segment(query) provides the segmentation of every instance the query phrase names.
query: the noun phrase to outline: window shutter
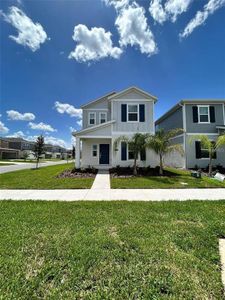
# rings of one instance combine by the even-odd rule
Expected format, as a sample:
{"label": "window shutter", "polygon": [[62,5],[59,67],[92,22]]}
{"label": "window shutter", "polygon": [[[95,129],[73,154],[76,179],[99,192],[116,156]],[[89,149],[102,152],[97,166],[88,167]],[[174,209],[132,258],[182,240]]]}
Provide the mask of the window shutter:
{"label": "window shutter", "polygon": [[214,106],[210,106],[210,121],[211,123],[215,123],[215,107]]}
{"label": "window shutter", "polygon": [[194,123],[198,123],[198,107],[196,106],[192,106],[193,117],[193,121]]}
{"label": "window shutter", "polygon": [[122,161],[126,161],[127,159],[127,143],[125,142],[121,142],[121,159]]}
{"label": "window shutter", "polygon": [[121,104],[121,122],[127,122],[127,105],[125,104]]}
{"label": "window shutter", "polygon": [[201,157],[201,145],[200,141],[195,141],[195,145],[196,155],[196,159],[200,159]]}
{"label": "window shutter", "polygon": [[141,122],[145,122],[145,104],[140,104],[139,107],[139,121]]}
{"label": "window shutter", "polygon": [[140,157],[141,161],[146,161],[146,149],[142,149],[140,152]]}

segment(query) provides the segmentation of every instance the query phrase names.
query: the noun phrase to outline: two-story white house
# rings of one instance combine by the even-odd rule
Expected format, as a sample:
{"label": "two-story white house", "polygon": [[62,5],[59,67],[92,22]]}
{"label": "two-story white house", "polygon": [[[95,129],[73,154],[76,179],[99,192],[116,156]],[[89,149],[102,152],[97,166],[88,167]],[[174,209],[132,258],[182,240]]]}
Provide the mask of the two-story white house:
{"label": "two-story white house", "polygon": [[[115,147],[114,141],[121,136],[125,136],[130,137],[136,133],[145,133],[154,134],[155,130],[154,121],[154,108],[157,98],[146,92],[136,87],[131,87],[118,93],[113,92],[93,101],[81,106],[83,114],[83,123],[82,130],[72,133],[76,138],[76,168],[85,168],[90,166],[97,168],[107,168],[114,167],[118,165],[123,166],[132,166],[134,157],[133,153],[125,142],[121,142]],[[153,151],[147,149],[146,153],[142,153],[138,159],[138,165],[155,167],[158,162],[157,158]]]}

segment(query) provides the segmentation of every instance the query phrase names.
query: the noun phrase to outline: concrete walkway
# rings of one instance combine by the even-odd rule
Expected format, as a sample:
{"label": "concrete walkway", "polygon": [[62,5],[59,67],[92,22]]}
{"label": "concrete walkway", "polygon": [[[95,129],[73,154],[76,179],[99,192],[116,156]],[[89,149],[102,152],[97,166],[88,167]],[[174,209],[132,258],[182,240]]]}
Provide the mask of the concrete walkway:
{"label": "concrete walkway", "polygon": [[105,201],[114,200],[143,201],[161,201],[176,200],[180,201],[193,200],[225,200],[225,189],[219,188],[221,189],[90,189],[92,190],[84,189],[70,189],[62,190],[64,189],[52,190],[0,190],[0,200],[50,200],[68,201],[87,200],[107,200]]}
{"label": "concrete walkway", "polygon": [[220,239],[219,242],[219,248],[221,260],[221,268],[222,282],[224,286],[224,296],[225,294],[225,239]]}
{"label": "concrete walkway", "polygon": [[[2,166],[0,166],[0,174],[16,171],[21,170],[34,168],[36,167],[36,163],[24,163],[18,162],[20,163],[15,163],[14,165]],[[39,167],[45,167],[55,165],[68,163],[67,162],[66,160],[63,160],[61,161],[43,162],[39,164]],[[69,162],[71,162],[70,160]],[[12,163],[14,163],[13,161]]]}
{"label": "concrete walkway", "polygon": [[98,172],[96,176],[93,184],[91,190],[108,189],[110,189],[110,178],[109,171],[107,170],[98,170]]}

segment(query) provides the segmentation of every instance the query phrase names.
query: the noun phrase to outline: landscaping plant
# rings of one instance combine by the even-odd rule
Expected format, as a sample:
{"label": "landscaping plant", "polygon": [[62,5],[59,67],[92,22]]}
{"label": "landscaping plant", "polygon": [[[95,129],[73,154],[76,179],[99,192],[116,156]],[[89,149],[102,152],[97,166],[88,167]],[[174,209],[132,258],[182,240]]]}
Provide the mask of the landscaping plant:
{"label": "landscaping plant", "polygon": [[172,144],[171,139],[175,137],[183,132],[183,129],[181,129],[177,128],[169,131],[166,131],[163,129],[158,130],[155,134],[148,137],[146,142],[146,146],[154,151],[155,151],[155,153],[159,155],[160,165],[159,171],[160,175],[163,175],[163,157],[167,154],[174,151],[178,151],[182,156],[184,151],[183,148],[180,144]]}
{"label": "landscaping plant", "polygon": [[38,167],[39,161],[41,157],[44,153],[44,138],[41,134],[39,137],[38,135],[36,142],[34,146],[34,155],[36,159],[36,170]]}
{"label": "landscaping plant", "polygon": [[217,137],[215,141],[213,141],[206,135],[200,135],[196,136],[191,139],[191,142],[196,141],[196,139],[199,140],[202,148],[207,149],[209,156],[209,169],[208,174],[210,177],[212,176],[213,160],[215,157],[216,151],[222,147],[225,146],[225,134]]}
{"label": "landscaping plant", "polygon": [[146,147],[146,140],[148,136],[147,134],[135,133],[132,137],[128,138],[127,136],[121,136],[117,138],[114,142],[114,150],[116,150],[118,143],[122,142],[126,142],[129,148],[129,149],[133,152],[134,156],[133,173],[136,177],[137,173],[137,163],[138,155],[141,154],[142,151],[145,151]]}

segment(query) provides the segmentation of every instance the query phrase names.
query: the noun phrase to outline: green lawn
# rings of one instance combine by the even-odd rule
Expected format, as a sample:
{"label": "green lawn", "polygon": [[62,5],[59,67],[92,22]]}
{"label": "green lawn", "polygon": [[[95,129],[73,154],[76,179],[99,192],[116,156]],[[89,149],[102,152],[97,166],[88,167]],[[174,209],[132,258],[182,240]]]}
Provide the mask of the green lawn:
{"label": "green lawn", "polygon": [[27,201],[22,202],[0,201],[0,208],[0,295],[1,299],[110,299],[122,300],[129,299],[170,299],[174,300],[183,299],[188,300],[223,299],[218,246],[218,238],[225,235],[225,201],[215,202],[192,201],[182,202],[76,202],[69,203],[57,202],[41,202]]}
{"label": "green lawn", "polygon": [[190,172],[188,171],[179,170],[170,168],[165,168],[174,174],[172,177],[164,176],[163,177],[157,176],[145,176],[147,177],[142,176],[138,177],[122,178],[111,178],[111,188],[118,189],[141,189],[162,188],[212,188],[225,187],[225,182],[223,183],[211,178],[205,177],[201,179],[197,179],[190,176]]}
{"label": "green lawn", "polygon": [[56,178],[57,174],[61,173],[63,170],[74,167],[73,162],[68,164],[64,164],[46,167],[43,167],[39,169],[30,169],[18,171],[2,174],[0,174],[0,189],[83,189],[91,187],[94,179],[92,178]]}

